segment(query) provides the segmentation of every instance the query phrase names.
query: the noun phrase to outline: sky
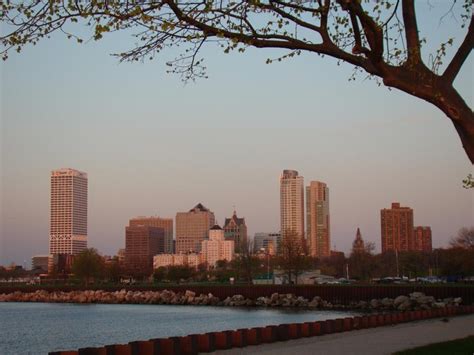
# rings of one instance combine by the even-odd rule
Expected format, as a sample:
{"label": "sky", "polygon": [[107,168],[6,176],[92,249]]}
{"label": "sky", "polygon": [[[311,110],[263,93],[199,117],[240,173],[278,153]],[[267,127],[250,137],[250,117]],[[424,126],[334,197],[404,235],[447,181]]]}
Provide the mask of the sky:
{"label": "sky", "polygon": [[[330,190],[331,244],[338,250],[349,252],[358,226],[365,240],[374,242],[380,252],[380,210],[395,201],[414,209],[414,224],[432,226],[434,248],[445,246],[461,227],[474,225],[474,192],[462,188],[462,181],[473,169],[449,120],[434,106],[396,90],[389,90],[362,76],[349,83],[352,67],[306,53],[287,61],[266,65],[265,60],[283,52],[249,49],[243,54],[225,54],[213,45],[204,49],[209,78],[185,85],[177,75],[166,74],[165,62],[177,54],[171,49],[150,63],[120,63],[111,54],[133,45],[135,41],[123,33],[79,45],[58,35],[23,50],[21,54],[12,53],[9,60],[0,64],[1,144],[0,264],[30,264],[31,256],[48,252],[50,173],[55,168],[70,167],[89,173],[88,245],[111,256],[125,244],[125,227],[131,217],[156,215],[174,218],[177,212],[188,210],[200,202],[213,211],[221,224],[236,209],[239,216],[245,217],[250,234],[279,231],[279,177],[283,169],[296,169],[308,184],[312,179],[326,182]],[[441,9],[434,7],[421,16],[420,29],[429,36],[427,46],[453,36],[459,40],[463,33],[455,21],[439,21]],[[454,84],[471,107],[473,100],[473,59],[471,53]]]}

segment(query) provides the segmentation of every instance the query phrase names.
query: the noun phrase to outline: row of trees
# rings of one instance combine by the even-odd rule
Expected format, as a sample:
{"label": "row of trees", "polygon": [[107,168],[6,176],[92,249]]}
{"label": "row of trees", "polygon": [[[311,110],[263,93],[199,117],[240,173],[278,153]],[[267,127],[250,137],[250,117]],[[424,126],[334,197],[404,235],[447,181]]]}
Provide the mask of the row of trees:
{"label": "row of trees", "polygon": [[[253,279],[259,276],[264,276],[277,270],[285,274],[288,281],[297,284],[299,276],[306,270],[320,270],[322,274],[332,276],[337,278],[346,277],[362,281],[391,276],[406,276],[411,278],[430,275],[467,277],[474,276],[474,227],[461,229],[456,237],[452,238],[449,249],[436,249],[431,252],[387,252],[379,254],[374,254],[374,247],[373,243],[367,243],[364,250],[354,251],[347,257],[342,253],[335,253],[326,258],[316,258],[308,256],[306,249],[303,244],[293,237],[287,238],[282,241],[277,255],[259,254],[252,254],[249,247],[243,248],[243,252],[230,262],[223,260],[218,262],[214,268],[209,268],[204,264],[196,268],[181,266],[162,267],[154,271],[153,279],[158,282],[205,281],[228,282],[230,278],[234,278],[236,282],[251,283]],[[116,258],[106,262],[95,249],[88,249],[75,257],[72,267],[73,274],[87,284],[94,280],[106,280],[110,282],[118,282],[121,277],[131,276],[122,263]],[[142,275],[143,278],[151,275]]]}

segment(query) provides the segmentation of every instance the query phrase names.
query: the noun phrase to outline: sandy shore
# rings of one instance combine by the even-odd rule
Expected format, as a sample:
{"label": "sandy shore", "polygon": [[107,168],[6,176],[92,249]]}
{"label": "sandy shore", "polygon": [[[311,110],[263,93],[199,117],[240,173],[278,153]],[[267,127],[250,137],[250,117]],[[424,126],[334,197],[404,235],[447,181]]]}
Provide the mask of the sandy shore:
{"label": "sandy shore", "polygon": [[285,354],[328,354],[332,355],[345,354],[354,354],[369,355],[390,354],[394,352],[428,344],[462,338],[474,334],[474,315],[449,318],[449,322],[444,322],[439,318],[390,326],[328,335],[255,346],[251,346],[240,349],[233,349],[214,352],[218,354],[266,354],[270,355]]}

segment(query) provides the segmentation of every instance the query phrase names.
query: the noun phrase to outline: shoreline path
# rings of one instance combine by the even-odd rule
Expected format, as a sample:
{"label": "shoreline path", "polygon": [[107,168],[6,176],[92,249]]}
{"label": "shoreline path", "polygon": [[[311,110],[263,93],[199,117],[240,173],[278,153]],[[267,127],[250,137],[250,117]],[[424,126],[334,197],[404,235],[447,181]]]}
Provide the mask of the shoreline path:
{"label": "shoreline path", "polygon": [[395,325],[326,335],[274,343],[220,351],[216,351],[215,354],[229,355],[244,354],[266,354],[270,355],[287,354],[299,355],[310,354],[328,354],[332,355],[343,354],[355,354],[368,355],[391,354],[395,352],[429,344],[463,338],[474,334],[474,315],[451,317],[447,323],[438,318]]}

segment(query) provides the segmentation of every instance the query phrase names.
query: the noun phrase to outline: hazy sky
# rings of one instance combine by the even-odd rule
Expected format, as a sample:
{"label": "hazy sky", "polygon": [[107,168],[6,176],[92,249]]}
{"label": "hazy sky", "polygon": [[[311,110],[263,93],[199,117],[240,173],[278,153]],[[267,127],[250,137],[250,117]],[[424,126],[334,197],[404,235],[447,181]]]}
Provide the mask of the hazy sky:
{"label": "hazy sky", "polygon": [[[31,256],[48,252],[50,170],[68,166],[87,172],[89,176],[89,245],[106,254],[113,254],[124,245],[124,228],[130,218],[139,215],[157,215],[174,218],[177,211],[187,211],[200,201],[214,212],[219,222],[230,216],[235,205],[239,216],[245,216],[250,233],[279,231],[279,175],[283,169],[296,169],[305,179],[305,185],[311,180],[325,181],[330,189],[332,243],[338,250],[349,251],[357,227],[361,228],[363,238],[374,242],[380,251],[380,209],[390,207],[392,200],[413,208],[415,224],[432,226],[434,247],[444,246],[460,227],[474,225],[473,192],[462,188],[461,180],[473,170],[452,125],[439,110],[429,104],[395,90],[390,91],[361,76],[354,82],[347,82],[353,69],[348,65],[339,66],[332,59],[306,54],[285,62],[266,65],[265,60],[282,52],[250,49],[244,54],[224,54],[211,45],[205,51],[210,79],[184,85],[178,76],[166,74],[165,60],[173,58],[176,53],[170,50],[153,62],[120,65],[110,54],[133,45],[134,40],[121,33],[100,40],[79,45],[59,35],[11,56],[1,67],[1,205],[0,264],[29,262]],[[458,41],[462,33],[454,21],[439,22],[439,14],[436,9],[422,9],[431,20],[420,23],[422,33],[436,33],[427,40],[446,40],[453,34]],[[473,96],[473,59],[471,54],[455,84],[472,108]]]}

